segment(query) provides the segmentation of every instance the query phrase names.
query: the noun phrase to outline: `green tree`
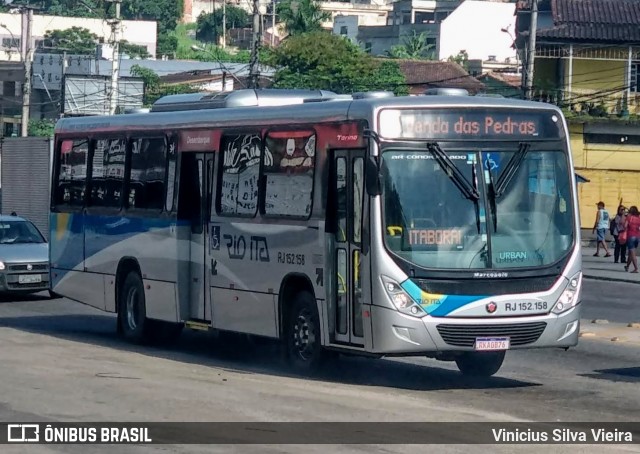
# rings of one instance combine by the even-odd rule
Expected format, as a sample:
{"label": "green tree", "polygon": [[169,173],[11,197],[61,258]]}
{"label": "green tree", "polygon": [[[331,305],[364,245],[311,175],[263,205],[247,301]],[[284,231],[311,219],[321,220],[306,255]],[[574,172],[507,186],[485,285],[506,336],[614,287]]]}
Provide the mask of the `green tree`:
{"label": "green tree", "polygon": [[284,0],[276,5],[276,11],[277,15],[284,26],[285,31],[290,35],[296,35],[304,33],[314,32],[322,30],[322,23],[331,20],[332,14],[327,11],[323,11],[315,0]]}
{"label": "green tree", "polygon": [[435,45],[431,43],[428,43],[429,34],[425,32],[418,34],[416,30],[413,30],[412,33],[403,37],[401,44],[392,46],[387,52],[387,55],[392,58],[418,60],[418,59],[431,60],[435,57],[433,49]]}
{"label": "green tree", "polygon": [[42,1],[44,13],[52,15],[72,17],[81,17],[100,18],[105,17],[107,4],[99,0],[83,0],[82,2],[75,0],[46,0]]}
{"label": "green tree", "polygon": [[120,53],[126,54],[132,58],[139,58],[144,59],[150,57],[146,47],[144,46],[129,43],[125,40],[121,40],[119,48]]}
{"label": "green tree", "polygon": [[44,37],[46,47],[50,48],[50,52],[55,53],[68,53],[84,55],[95,54],[96,48],[98,41],[98,36],[88,30],[89,29],[74,26],[68,29],[60,30],[47,30]]}
{"label": "green tree", "polygon": [[54,135],[55,121],[56,120],[43,119],[39,120],[30,120],[28,126],[28,136],[50,137]]}
{"label": "green tree", "polygon": [[406,93],[405,79],[394,61],[378,62],[348,40],[338,36],[321,32],[313,32],[293,36],[289,38],[271,54],[265,63],[276,67],[274,86],[280,88],[302,88],[331,90],[340,93],[374,90],[391,90],[398,94]]}
{"label": "green tree", "polygon": [[468,61],[469,59],[468,54],[466,50],[460,50],[458,54],[454,56],[450,56],[448,59],[449,62],[454,62],[466,69],[468,69]]}
{"label": "green tree", "polygon": [[[215,12],[207,14],[201,14],[197,19],[196,39],[203,42],[210,42],[217,43],[218,37],[222,36],[223,30],[223,11],[218,8]],[[238,28],[242,28],[250,26],[250,18],[247,12],[243,9],[229,4],[226,8],[226,29]]]}

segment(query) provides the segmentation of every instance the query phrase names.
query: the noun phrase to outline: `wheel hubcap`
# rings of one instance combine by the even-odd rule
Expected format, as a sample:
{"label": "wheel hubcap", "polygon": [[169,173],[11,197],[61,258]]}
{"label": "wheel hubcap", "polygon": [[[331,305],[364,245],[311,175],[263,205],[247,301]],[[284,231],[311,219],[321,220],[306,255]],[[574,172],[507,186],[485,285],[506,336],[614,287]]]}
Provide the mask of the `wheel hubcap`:
{"label": "wheel hubcap", "polygon": [[310,314],[303,310],[297,317],[293,327],[293,342],[295,351],[300,358],[307,361],[312,355],[316,340],[315,333],[313,329]]}
{"label": "wheel hubcap", "polygon": [[128,326],[130,330],[135,330],[138,324],[137,321],[138,293],[137,289],[131,288],[128,293],[126,303],[126,317]]}

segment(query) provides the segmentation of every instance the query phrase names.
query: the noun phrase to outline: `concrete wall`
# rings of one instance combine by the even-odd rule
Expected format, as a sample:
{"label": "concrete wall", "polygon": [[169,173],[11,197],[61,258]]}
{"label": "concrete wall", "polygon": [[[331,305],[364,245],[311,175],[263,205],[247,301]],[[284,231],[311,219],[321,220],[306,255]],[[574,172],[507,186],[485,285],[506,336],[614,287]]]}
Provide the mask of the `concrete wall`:
{"label": "concrete wall", "polygon": [[516,53],[511,47],[513,41],[509,34],[500,30],[504,28],[513,32],[515,25],[515,3],[499,3],[480,1],[466,0],[441,22],[439,60],[445,60],[451,56],[456,56],[461,49],[466,50],[470,59],[488,60],[489,55],[494,55],[499,62],[509,58],[515,61]]}
{"label": "concrete wall", "polygon": [[585,141],[585,132],[607,132],[613,135],[618,134],[623,137],[626,130],[629,134],[640,135],[640,126],[625,125],[621,122],[611,122],[598,124],[570,123],[571,148],[576,172],[591,181],[578,185],[581,222],[582,228],[592,228],[595,217],[595,205],[599,200],[603,200],[612,213],[621,201],[627,206],[632,205],[640,206],[640,145],[626,145],[622,143],[612,144],[589,143]]}
{"label": "concrete wall", "polygon": [[[88,29],[99,37],[107,41],[111,35],[111,29],[105,20],[96,19],[39,15],[34,13],[32,34],[33,40],[32,45],[35,49],[36,42],[43,39],[48,30],[64,30],[75,26]],[[145,46],[149,54],[155,56],[157,37],[157,25],[155,21],[135,21],[123,20],[122,25],[122,38],[130,43]],[[17,14],[0,14],[0,23],[6,27],[0,27],[0,38],[11,38],[12,34],[16,38],[20,38],[21,32],[21,16]],[[20,48],[0,47],[0,60],[20,61]]]}

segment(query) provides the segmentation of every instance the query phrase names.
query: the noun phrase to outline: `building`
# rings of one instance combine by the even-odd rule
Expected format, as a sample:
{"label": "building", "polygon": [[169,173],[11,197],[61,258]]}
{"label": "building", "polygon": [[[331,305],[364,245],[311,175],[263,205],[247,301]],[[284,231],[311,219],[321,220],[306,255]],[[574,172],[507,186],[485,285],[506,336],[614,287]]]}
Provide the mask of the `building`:
{"label": "building", "polygon": [[[42,15],[34,14],[32,28],[32,48],[44,50],[47,45],[44,40],[45,32],[56,30],[64,30],[74,27],[85,28],[99,37],[103,42],[107,42],[111,35],[111,27],[105,20],[88,18],[80,18]],[[21,37],[21,14],[0,13],[0,60],[9,61],[20,61]],[[151,57],[154,58],[156,54],[157,34],[157,25],[155,21],[135,21],[123,20],[121,38],[132,44],[144,46]]]}
{"label": "building", "polygon": [[490,71],[475,77],[485,85],[485,93],[490,94],[499,95],[508,98],[522,98],[522,93],[521,74]]}
{"label": "building", "polygon": [[[613,211],[620,201],[627,204],[640,204],[640,2],[632,0],[544,0],[538,2],[539,9],[533,77],[534,99],[555,103],[562,107],[569,118],[572,150],[576,171],[591,182],[579,186],[581,221],[583,229],[592,226],[595,204],[602,199]],[[521,55],[525,55],[530,31],[530,0],[522,0],[517,4],[516,43]]]}
{"label": "building", "polygon": [[515,3],[507,3],[471,0],[465,0],[441,21],[439,34],[438,59],[445,60],[458,54],[461,50],[465,50],[470,60],[477,60],[496,63],[505,62],[515,67],[517,54],[514,46],[515,14]]}
{"label": "building", "polygon": [[[96,59],[92,56],[35,53],[33,64],[30,119],[56,119],[63,115],[102,115],[108,113],[107,95],[110,89],[110,80],[113,61]],[[247,64],[172,60],[132,60],[122,59],[120,65],[118,96],[118,111],[142,107],[144,90],[143,81],[131,71],[135,65],[151,70],[159,76],[162,83],[170,85],[186,84],[203,91],[217,91],[245,86],[249,69]],[[25,78],[22,62],[0,62],[0,78],[3,84],[3,94],[0,98],[0,136],[9,136],[19,134],[22,109],[22,82]],[[260,66],[261,82],[267,80],[275,73],[271,67]]]}
{"label": "building", "polygon": [[456,9],[463,0],[400,0],[392,3],[392,10],[388,13],[386,25],[376,26],[358,26],[357,40],[365,50],[373,55],[385,55],[389,49],[402,43],[404,38],[417,34],[426,34],[427,42],[433,49],[433,55],[437,58],[439,51],[439,44],[440,26],[443,20]]}
{"label": "building", "polygon": [[468,74],[459,64],[452,62],[447,62],[420,60],[401,60],[393,60],[397,62],[401,71],[405,77],[411,95],[422,95],[427,89],[436,88],[461,88],[466,90],[471,94],[476,94],[485,90],[484,84]]}

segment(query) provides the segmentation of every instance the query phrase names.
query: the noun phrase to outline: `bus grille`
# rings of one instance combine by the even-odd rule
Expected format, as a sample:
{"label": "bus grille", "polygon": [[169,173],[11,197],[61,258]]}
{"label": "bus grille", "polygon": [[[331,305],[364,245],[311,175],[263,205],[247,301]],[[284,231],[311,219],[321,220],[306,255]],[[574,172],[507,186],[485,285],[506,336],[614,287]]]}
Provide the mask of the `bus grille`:
{"label": "bus grille", "polygon": [[538,340],[546,327],[546,322],[533,322],[529,323],[490,325],[471,325],[449,324],[441,324],[437,325],[437,329],[440,335],[448,345],[464,347],[474,347],[476,337],[510,337],[510,345],[515,346],[520,346],[530,344]]}

